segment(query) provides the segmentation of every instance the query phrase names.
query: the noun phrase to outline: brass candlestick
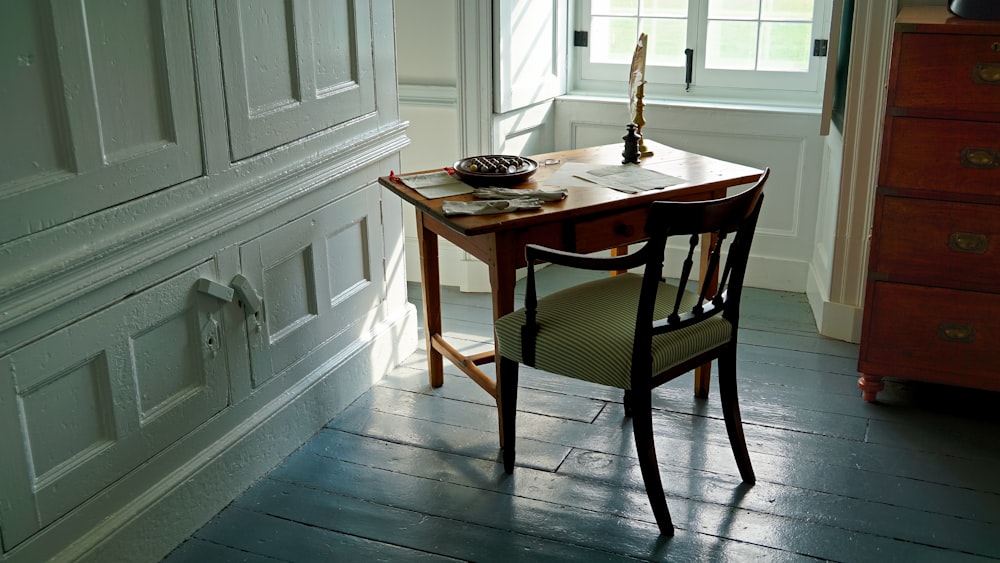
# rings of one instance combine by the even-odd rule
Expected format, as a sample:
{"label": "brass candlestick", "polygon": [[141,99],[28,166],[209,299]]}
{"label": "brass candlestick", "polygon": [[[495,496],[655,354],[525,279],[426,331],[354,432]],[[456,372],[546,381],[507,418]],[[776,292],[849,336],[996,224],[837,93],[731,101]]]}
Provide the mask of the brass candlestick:
{"label": "brass candlestick", "polygon": [[636,130],[639,140],[638,150],[640,157],[648,156],[652,154],[645,145],[642,130],[646,122],[643,113],[644,104],[643,100],[644,96],[646,55],[647,35],[643,32],[639,37],[633,56],[629,78],[629,107],[631,120],[636,126]]}
{"label": "brass candlestick", "polygon": [[636,132],[639,138],[638,147],[640,157],[652,154],[647,148],[643,141],[644,139],[642,129],[646,122],[643,115],[644,102],[643,104],[645,79],[639,85],[636,90],[635,113],[633,120],[636,126]]}

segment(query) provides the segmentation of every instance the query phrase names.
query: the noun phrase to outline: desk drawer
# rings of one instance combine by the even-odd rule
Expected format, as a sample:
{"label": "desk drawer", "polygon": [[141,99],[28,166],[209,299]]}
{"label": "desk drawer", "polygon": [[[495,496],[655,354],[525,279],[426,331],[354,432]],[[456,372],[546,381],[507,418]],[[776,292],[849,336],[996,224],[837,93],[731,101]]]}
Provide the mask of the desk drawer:
{"label": "desk drawer", "polygon": [[878,201],[876,238],[873,242],[871,268],[873,274],[889,281],[901,281],[1000,293],[1000,205],[987,205],[895,197],[880,197]]}
{"label": "desk drawer", "polygon": [[1000,338],[1000,318],[994,313],[1000,309],[1000,295],[899,284],[876,282],[870,295],[872,310],[866,314],[869,325],[860,365],[863,371],[876,367],[875,372],[891,377],[919,376],[917,378],[953,384],[994,387],[1000,384],[1000,347],[996,344]]}
{"label": "desk drawer", "polygon": [[[1000,123],[896,117],[890,120],[887,130],[889,136],[887,153],[883,157],[880,184],[885,186],[946,192],[1000,196]],[[1000,86],[995,93],[1000,99]]]}
{"label": "desk drawer", "polygon": [[579,221],[573,227],[573,233],[576,251],[582,253],[592,252],[622,246],[646,239],[644,229],[649,207],[643,207],[618,214]]}
{"label": "desk drawer", "polygon": [[958,35],[903,33],[898,54],[899,58],[894,97],[889,104],[903,108],[969,112],[973,114],[981,112],[1000,112],[1000,50],[993,47],[1000,42],[1000,35]]}

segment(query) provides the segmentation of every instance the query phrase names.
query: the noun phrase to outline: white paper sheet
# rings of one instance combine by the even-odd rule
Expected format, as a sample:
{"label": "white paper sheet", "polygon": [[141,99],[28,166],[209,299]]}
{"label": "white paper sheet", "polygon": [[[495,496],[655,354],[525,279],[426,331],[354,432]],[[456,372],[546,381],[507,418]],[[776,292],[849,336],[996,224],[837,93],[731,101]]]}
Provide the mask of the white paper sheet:
{"label": "white paper sheet", "polygon": [[671,186],[684,182],[685,180],[633,164],[622,164],[590,168],[575,175],[580,178],[614,189],[628,193],[632,193]]}
{"label": "white paper sheet", "polygon": [[404,184],[418,192],[423,198],[434,199],[470,193],[474,190],[471,186],[462,182],[444,170],[429,173],[401,176],[400,179]]}
{"label": "white paper sheet", "polygon": [[577,174],[585,172],[589,169],[594,167],[593,164],[566,162],[559,167],[556,171],[543,182],[543,186],[564,187],[586,186],[593,187],[594,183],[578,177]]}

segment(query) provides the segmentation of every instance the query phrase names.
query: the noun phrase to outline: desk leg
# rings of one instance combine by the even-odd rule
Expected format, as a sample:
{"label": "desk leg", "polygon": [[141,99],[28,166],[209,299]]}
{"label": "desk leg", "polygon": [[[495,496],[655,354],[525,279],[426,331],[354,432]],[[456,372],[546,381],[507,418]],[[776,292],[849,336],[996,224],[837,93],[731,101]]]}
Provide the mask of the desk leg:
{"label": "desk leg", "polygon": [[[493,315],[495,320],[514,310],[514,302],[516,278],[516,270],[513,265],[507,266],[503,265],[491,264],[489,270],[493,303]],[[495,369],[495,397],[497,405],[500,447],[504,448],[505,441],[504,430],[503,409],[501,388],[502,374],[500,358],[496,355],[494,365]],[[496,354],[496,342],[494,333],[494,353]],[[516,367],[513,375],[516,386]]]}
{"label": "desk leg", "polygon": [[438,256],[438,238],[437,234],[424,227],[424,213],[417,209],[416,214],[417,230],[420,256],[424,319],[425,342],[428,365],[429,380],[432,387],[439,387],[443,385],[443,357],[433,344],[435,336],[441,334],[442,328],[439,263]]}
{"label": "desk leg", "polygon": [[[629,246],[624,246],[622,247],[616,247],[611,249],[611,256],[614,257],[623,256],[628,254]],[[627,273],[627,270],[615,270],[611,272],[611,275],[621,275]]]}

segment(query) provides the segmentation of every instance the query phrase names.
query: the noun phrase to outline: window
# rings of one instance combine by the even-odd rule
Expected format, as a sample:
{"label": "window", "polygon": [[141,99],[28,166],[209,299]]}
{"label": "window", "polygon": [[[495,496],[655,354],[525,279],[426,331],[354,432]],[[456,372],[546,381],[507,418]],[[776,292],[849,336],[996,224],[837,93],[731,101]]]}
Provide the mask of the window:
{"label": "window", "polygon": [[830,0],[581,0],[576,3],[576,30],[588,32],[588,46],[573,49],[575,89],[586,91],[608,90],[627,80],[629,66],[638,34],[644,31],[648,36],[646,65],[647,95],[658,90],[667,95],[685,90],[687,57],[684,50],[691,49],[691,91],[712,96],[727,95],[741,97],[763,96],[776,92],[791,93],[801,99],[819,100],[824,57],[813,55],[814,40],[826,37],[829,29]]}

